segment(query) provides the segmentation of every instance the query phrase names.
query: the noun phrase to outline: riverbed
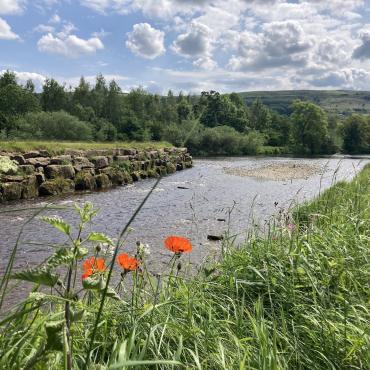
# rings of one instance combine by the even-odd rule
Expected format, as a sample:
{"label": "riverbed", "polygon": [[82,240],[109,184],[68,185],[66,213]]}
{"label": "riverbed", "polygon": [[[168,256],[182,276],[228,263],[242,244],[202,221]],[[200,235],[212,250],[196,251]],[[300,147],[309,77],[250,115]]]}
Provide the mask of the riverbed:
{"label": "riverbed", "polygon": [[[339,180],[350,180],[370,159],[336,157],[315,159],[245,157],[237,158],[198,159],[194,161],[194,167],[163,178],[133,223],[124,248],[129,253],[134,252],[136,240],[149,244],[151,251],[149,262],[154,270],[161,270],[171,257],[171,253],[164,248],[163,243],[164,238],[169,235],[180,235],[189,238],[193,245],[193,252],[187,258],[191,264],[198,264],[207,256],[218,253],[220,249],[220,242],[207,241],[207,235],[221,235],[226,231],[242,240],[246,231],[253,224],[262,226],[275,213],[282,209],[287,209],[298,202],[309,200]],[[99,211],[88,230],[102,232],[113,238],[117,237],[125,224],[153,185],[156,180],[151,179],[102,192],[84,193],[76,194],[67,198],[47,198],[0,206],[0,211],[9,211],[17,207],[23,211],[0,213],[0,273],[3,274],[9,257],[21,228],[35,212],[34,208],[42,206],[47,202],[65,209],[47,211],[43,214],[60,216],[70,223],[76,226],[77,218],[72,206],[74,202],[80,203],[91,202]],[[16,271],[37,265],[53,252],[53,244],[63,244],[66,240],[60,233],[36,218],[24,227],[14,265]]]}

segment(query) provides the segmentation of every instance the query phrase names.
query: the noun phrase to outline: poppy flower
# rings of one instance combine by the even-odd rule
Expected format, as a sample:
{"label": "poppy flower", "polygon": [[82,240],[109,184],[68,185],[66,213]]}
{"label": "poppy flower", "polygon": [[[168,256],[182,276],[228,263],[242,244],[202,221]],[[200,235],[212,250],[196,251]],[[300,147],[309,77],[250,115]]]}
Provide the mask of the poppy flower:
{"label": "poppy flower", "polygon": [[164,243],[166,248],[173,252],[178,254],[190,252],[192,251],[192,246],[189,240],[185,238],[176,236],[170,236],[166,238]]}
{"label": "poppy flower", "polygon": [[125,272],[137,270],[139,266],[139,261],[135,258],[128,255],[124,253],[118,255],[117,260],[118,264],[125,270]]}
{"label": "poppy flower", "polygon": [[98,272],[104,272],[105,270],[105,262],[103,258],[99,258],[91,257],[84,261],[84,262],[82,266],[84,272],[81,279],[85,279],[91,276],[93,273]]}

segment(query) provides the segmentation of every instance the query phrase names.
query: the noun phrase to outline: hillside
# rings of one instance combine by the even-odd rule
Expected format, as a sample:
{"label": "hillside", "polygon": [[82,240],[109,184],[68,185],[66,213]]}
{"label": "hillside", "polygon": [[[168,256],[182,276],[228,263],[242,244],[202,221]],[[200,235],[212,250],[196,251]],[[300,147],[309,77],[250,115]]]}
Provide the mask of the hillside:
{"label": "hillside", "polygon": [[245,92],[239,93],[247,105],[251,105],[256,98],[260,98],[265,105],[274,110],[282,114],[291,114],[290,104],[296,99],[307,100],[319,105],[329,113],[333,113],[347,115],[353,113],[370,114],[370,91],[348,91],[344,90],[330,91],[304,90],[297,90],[293,91],[275,91]]}

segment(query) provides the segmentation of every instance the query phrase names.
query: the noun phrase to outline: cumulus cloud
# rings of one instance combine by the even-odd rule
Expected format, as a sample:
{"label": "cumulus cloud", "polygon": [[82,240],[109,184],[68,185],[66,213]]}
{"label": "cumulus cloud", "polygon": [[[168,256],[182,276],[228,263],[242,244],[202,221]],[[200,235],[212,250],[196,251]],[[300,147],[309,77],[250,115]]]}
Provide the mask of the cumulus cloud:
{"label": "cumulus cloud", "polygon": [[7,40],[16,40],[20,39],[20,38],[17,34],[12,31],[10,26],[4,19],[0,18],[0,39]]}
{"label": "cumulus cloud", "polygon": [[211,34],[210,29],[206,26],[202,24],[197,22],[193,22],[190,26],[190,30],[184,34],[180,34],[174,42],[171,48],[178,54],[187,57],[206,56],[210,53],[212,45],[211,44]]}
{"label": "cumulus cloud", "polygon": [[0,0],[0,13],[1,15],[18,14],[22,12],[23,10],[24,0]]}
{"label": "cumulus cloud", "polygon": [[85,55],[93,54],[100,50],[104,48],[104,46],[100,39],[96,37],[85,39],[80,38],[75,35],[69,35],[59,34],[55,36],[51,33],[48,33],[40,38],[37,44],[40,51],[54,54],[58,54],[70,58],[76,58]]}
{"label": "cumulus cloud", "polygon": [[369,59],[370,59],[370,29],[366,29],[368,30],[363,30],[360,34],[360,39],[361,37],[362,44],[354,50],[353,54],[353,58],[362,60]]}
{"label": "cumulus cloud", "polygon": [[150,24],[146,23],[142,23],[133,25],[133,30],[127,34],[128,37],[126,42],[126,46],[135,54],[144,58],[149,59],[154,59],[161,55],[165,52],[164,39],[165,35],[163,31],[153,28]]}
{"label": "cumulus cloud", "polygon": [[193,65],[201,69],[206,70],[214,70],[218,66],[216,61],[211,58],[207,56],[206,57],[202,57],[198,59],[193,62]]}
{"label": "cumulus cloud", "polygon": [[266,24],[262,27],[262,32],[258,34],[246,32],[240,36],[238,48],[239,53],[231,58],[229,62],[229,67],[234,70],[242,70],[271,68],[285,66],[300,66],[306,64],[306,58],[301,54],[312,46],[312,43],[303,30],[299,23],[294,21],[288,21],[284,22],[274,22]]}
{"label": "cumulus cloud", "polygon": [[[34,83],[37,90],[39,90],[42,86],[46,78],[44,75],[37,73],[33,72],[21,71],[14,71],[15,74],[19,83],[24,84],[25,84],[27,80],[32,80]],[[0,75],[7,71],[5,70],[0,70]]]}

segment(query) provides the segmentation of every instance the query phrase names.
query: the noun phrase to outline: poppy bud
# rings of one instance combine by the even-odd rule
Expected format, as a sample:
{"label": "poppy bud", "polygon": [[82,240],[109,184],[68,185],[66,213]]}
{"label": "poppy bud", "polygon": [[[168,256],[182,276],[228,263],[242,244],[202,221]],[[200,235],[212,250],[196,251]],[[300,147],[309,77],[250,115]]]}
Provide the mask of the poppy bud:
{"label": "poppy bud", "polygon": [[180,261],[177,265],[177,270],[180,271],[182,267],[182,265]]}
{"label": "poppy bud", "polygon": [[99,253],[102,249],[100,244],[99,243],[96,247],[96,252]]}
{"label": "poppy bud", "polygon": [[137,241],[136,244],[138,247],[140,246],[141,242],[139,241]]}

